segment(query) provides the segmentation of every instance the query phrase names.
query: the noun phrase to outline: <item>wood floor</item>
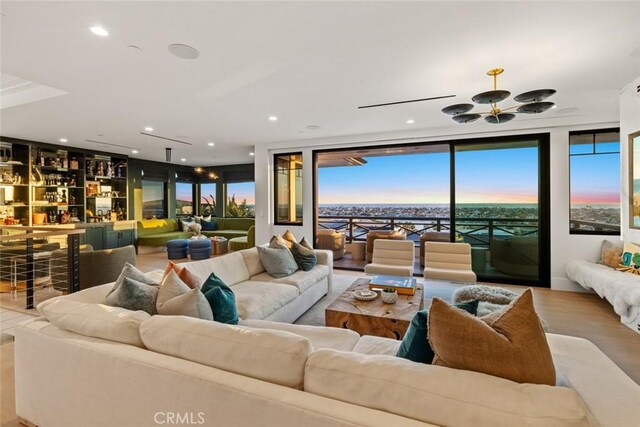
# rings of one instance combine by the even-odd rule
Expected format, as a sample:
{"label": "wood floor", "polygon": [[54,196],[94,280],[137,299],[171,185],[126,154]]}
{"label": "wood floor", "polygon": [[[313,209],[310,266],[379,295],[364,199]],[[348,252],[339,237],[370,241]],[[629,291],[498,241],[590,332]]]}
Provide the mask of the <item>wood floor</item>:
{"label": "wood floor", "polygon": [[[593,342],[636,382],[640,383],[640,335],[621,324],[609,303],[594,294],[557,291],[534,288],[535,305],[539,314],[547,323],[549,332],[585,338]],[[0,345],[0,354],[1,376],[0,380],[1,396],[1,404],[0,427],[18,426],[14,405],[13,342]],[[137,265],[143,272],[165,267],[167,261],[165,253],[140,254],[137,259]],[[438,297],[448,300],[455,285],[439,284],[425,288],[425,299]],[[335,274],[362,276],[362,272],[334,269]],[[524,291],[525,287],[513,286],[503,286],[518,292]]]}

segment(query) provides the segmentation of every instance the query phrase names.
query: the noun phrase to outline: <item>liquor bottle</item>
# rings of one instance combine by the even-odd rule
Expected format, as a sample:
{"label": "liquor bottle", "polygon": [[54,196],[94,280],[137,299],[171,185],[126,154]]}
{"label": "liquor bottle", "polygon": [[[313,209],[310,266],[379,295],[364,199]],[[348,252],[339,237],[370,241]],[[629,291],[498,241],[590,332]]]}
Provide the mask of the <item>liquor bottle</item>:
{"label": "liquor bottle", "polygon": [[66,154],[63,155],[62,164],[62,168],[67,169],[68,169],[69,164],[68,163],[68,159]]}

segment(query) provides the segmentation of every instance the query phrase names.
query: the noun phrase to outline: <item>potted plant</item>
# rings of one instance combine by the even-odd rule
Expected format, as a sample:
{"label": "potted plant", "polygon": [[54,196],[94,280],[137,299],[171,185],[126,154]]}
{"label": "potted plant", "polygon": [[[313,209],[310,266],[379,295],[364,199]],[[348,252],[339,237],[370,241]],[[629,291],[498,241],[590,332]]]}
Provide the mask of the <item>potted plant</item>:
{"label": "potted plant", "polygon": [[387,287],[382,290],[381,294],[381,298],[384,303],[391,304],[396,303],[398,296],[397,290],[391,287]]}

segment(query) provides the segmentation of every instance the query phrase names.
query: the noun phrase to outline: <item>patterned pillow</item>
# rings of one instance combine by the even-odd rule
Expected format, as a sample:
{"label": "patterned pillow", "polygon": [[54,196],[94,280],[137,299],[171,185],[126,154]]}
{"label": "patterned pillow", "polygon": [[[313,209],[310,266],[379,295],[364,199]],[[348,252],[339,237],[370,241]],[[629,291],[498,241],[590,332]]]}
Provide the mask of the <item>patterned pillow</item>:
{"label": "patterned pillow", "polygon": [[640,275],[640,246],[633,244],[634,243],[625,242],[623,251],[620,263],[617,269],[620,271],[626,272],[631,274]]}

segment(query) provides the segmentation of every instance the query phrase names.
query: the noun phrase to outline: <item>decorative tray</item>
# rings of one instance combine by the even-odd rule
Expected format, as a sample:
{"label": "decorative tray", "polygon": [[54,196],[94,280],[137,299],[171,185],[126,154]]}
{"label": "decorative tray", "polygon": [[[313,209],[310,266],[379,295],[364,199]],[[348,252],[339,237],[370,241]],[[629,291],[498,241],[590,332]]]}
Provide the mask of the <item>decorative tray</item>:
{"label": "decorative tray", "polygon": [[[364,290],[356,290],[352,292],[353,297],[358,300],[363,301],[371,301],[377,298],[377,293],[372,291]],[[368,296],[366,293],[371,292]],[[365,292],[365,293],[365,294],[362,293]]]}

